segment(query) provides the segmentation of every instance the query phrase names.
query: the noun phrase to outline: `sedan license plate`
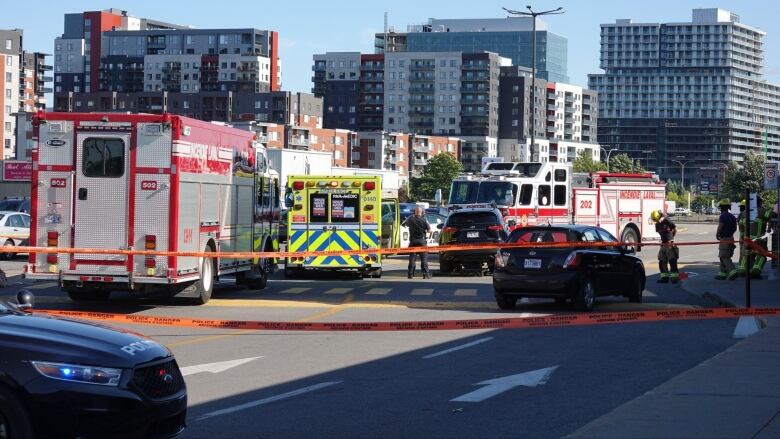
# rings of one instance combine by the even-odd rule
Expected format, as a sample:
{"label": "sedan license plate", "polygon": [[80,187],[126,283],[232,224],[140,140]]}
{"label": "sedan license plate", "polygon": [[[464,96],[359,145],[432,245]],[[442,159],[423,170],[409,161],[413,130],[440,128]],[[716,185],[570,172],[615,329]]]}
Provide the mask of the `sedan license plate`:
{"label": "sedan license plate", "polygon": [[537,269],[541,268],[541,259],[525,259],[524,262],[524,268],[529,269]]}
{"label": "sedan license plate", "polygon": [[475,232],[467,232],[467,238],[478,238],[479,236],[479,232],[473,231]]}

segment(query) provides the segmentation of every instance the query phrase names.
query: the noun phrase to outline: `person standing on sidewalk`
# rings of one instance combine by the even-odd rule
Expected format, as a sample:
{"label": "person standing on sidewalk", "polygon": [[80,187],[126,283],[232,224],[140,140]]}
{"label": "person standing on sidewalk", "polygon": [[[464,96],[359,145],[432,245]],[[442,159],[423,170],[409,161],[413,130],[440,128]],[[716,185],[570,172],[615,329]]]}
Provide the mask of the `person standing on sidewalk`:
{"label": "person standing on sidewalk", "polygon": [[[410,248],[415,247],[427,247],[427,237],[430,232],[430,226],[424,216],[424,210],[420,207],[416,207],[413,215],[410,215],[402,224],[409,228]],[[427,261],[427,252],[420,252],[421,268],[424,279],[430,279],[431,277]],[[409,253],[408,276],[409,280],[413,278],[415,269],[417,253]]]}
{"label": "person standing on sidewalk", "polygon": [[679,251],[677,247],[673,245],[675,236],[677,231],[676,225],[669,219],[669,217],[660,210],[656,210],[651,213],[651,218],[655,223],[656,232],[660,235],[662,244],[658,254],[660,276],[657,283],[679,283],[679,276],[677,262],[679,258]]}
{"label": "person standing on sidewalk", "polygon": [[733,242],[734,234],[737,229],[737,220],[730,211],[731,204],[729,199],[724,199],[720,201],[719,206],[721,213],[716,233],[716,239],[720,241],[718,253],[718,257],[720,262],[720,270],[714,279],[723,280],[727,279],[732,280],[737,278],[738,274],[732,259],[736,247]]}
{"label": "person standing on sidewalk", "polygon": [[739,264],[737,268],[737,276],[744,276],[747,271],[747,254],[743,240],[744,240],[746,227],[746,200],[742,199],[739,205],[740,212],[737,218],[739,233],[739,239],[740,243],[739,248]]}

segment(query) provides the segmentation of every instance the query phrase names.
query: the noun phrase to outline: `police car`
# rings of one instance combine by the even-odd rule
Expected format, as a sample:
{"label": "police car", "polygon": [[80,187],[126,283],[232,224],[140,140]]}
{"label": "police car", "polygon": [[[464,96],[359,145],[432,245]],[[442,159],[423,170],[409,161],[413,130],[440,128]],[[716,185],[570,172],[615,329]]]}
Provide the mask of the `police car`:
{"label": "police car", "polygon": [[[451,208],[445,223],[438,226],[441,231],[439,241],[440,246],[453,245],[474,245],[506,242],[509,232],[508,228],[499,209],[493,204],[467,204]],[[482,249],[454,251],[443,251],[439,253],[440,271],[445,274],[460,270],[467,271],[476,271],[477,273],[492,272],[494,268],[496,249]]]}
{"label": "police car", "polygon": [[187,399],[186,386],[175,359],[168,349],[147,338],[100,325],[30,313],[33,295],[23,290],[18,296],[19,306],[0,300],[0,438],[62,437],[172,437],[182,432],[185,426]]}

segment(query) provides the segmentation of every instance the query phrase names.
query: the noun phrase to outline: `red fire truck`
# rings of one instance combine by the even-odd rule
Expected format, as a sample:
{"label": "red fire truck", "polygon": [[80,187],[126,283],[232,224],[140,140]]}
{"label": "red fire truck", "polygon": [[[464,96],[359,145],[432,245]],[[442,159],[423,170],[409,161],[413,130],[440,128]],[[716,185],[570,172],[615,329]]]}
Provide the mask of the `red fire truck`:
{"label": "red fire truck", "polygon": [[[34,137],[30,242],[35,246],[89,249],[126,249],[191,252],[278,251],[279,187],[278,174],[269,168],[265,149],[255,142],[251,132],[169,114],[157,115],[50,113],[41,112],[34,119]],[[100,254],[32,253],[26,268],[26,277],[38,280],[57,280],[73,300],[106,300],[113,290],[187,297],[200,305],[210,299],[216,277],[234,275],[238,283],[253,289],[264,289],[269,274],[277,265],[272,258],[155,257]]]}
{"label": "red fire truck", "polygon": [[657,175],[649,173],[633,174],[623,174],[600,172],[589,174],[574,174],[569,163],[489,163],[479,175],[461,175],[452,182],[449,205],[466,205],[476,203],[496,203],[507,222],[513,227],[522,227],[540,224],[559,224],[570,223],[596,225],[609,231],[624,242],[650,241],[660,239],[649,218],[652,210],[665,209],[665,185],[659,181]]}

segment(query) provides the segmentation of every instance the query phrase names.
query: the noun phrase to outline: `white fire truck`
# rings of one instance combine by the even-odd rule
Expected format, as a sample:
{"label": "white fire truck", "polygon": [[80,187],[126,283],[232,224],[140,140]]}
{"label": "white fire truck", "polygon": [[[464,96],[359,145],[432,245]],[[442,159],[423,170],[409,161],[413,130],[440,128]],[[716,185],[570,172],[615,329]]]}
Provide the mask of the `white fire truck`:
{"label": "white fire truck", "polygon": [[574,174],[570,164],[549,163],[489,163],[479,175],[461,175],[452,182],[449,205],[466,205],[476,203],[496,203],[510,227],[522,227],[540,224],[556,224],[573,223],[599,226],[607,230],[624,242],[652,241],[660,239],[649,217],[653,210],[664,209],[665,187],[654,173],[624,174],[600,172],[589,174]]}
{"label": "white fire truck", "polygon": [[[167,114],[160,115],[41,113],[34,118],[34,137],[30,242],[33,246],[87,249],[125,249],[194,252],[278,251],[279,189],[278,174],[269,168],[265,149],[256,143],[253,133],[215,124]],[[32,253],[25,269],[27,279],[57,280],[73,300],[107,300],[112,290],[177,295],[201,304],[210,300],[215,279],[225,275],[235,275],[238,283],[253,289],[264,289],[269,274],[276,266],[276,261],[269,258],[180,257],[100,254]]]}

